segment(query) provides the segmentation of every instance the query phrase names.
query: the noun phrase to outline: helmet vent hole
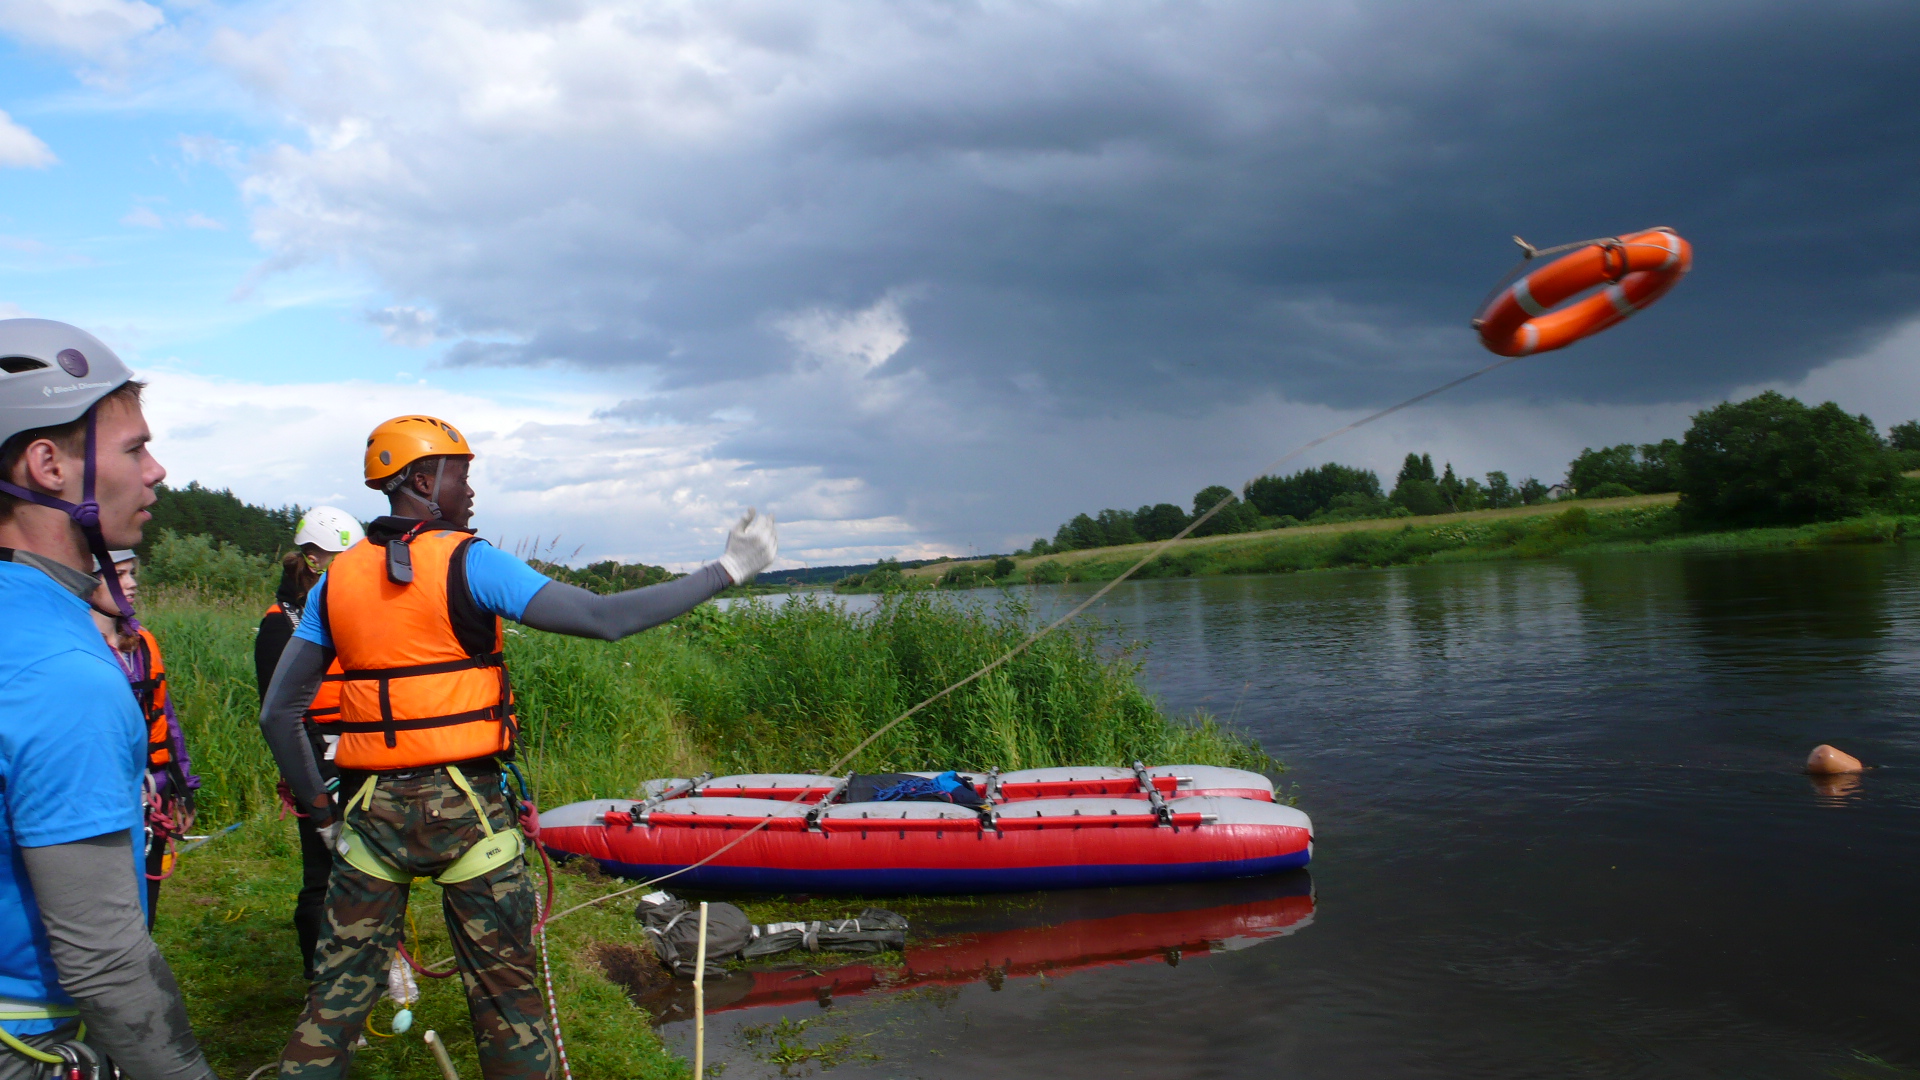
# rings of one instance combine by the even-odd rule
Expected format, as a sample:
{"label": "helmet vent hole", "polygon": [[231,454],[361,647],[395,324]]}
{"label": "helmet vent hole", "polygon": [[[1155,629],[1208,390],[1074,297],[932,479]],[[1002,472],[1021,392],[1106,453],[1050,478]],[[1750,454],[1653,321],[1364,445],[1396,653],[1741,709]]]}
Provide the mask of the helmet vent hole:
{"label": "helmet vent hole", "polygon": [[44,361],[35,358],[23,356],[9,356],[0,359],[0,368],[10,374],[17,374],[35,370],[48,368],[50,365]]}

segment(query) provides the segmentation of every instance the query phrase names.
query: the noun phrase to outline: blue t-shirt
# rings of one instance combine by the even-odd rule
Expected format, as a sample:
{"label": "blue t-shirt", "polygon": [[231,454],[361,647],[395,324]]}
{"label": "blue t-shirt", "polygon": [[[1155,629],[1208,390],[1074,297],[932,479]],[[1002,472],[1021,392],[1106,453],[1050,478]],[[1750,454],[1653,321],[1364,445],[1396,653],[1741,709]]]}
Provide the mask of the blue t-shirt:
{"label": "blue t-shirt", "polygon": [[[64,1004],[72,1001],[61,989],[20,849],[69,843],[120,831],[132,833],[135,863],[128,868],[139,886],[143,815],[141,787],[145,771],[146,729],[129,683],[90,617],[88,605],[36,567],[0,561],[0,839],[8,856],[0,866],[0,996]],[[58,1021],[8,1021],[5,1029],[17,1035],[44,1033],[57,1027]]]}
{"label": "blue t-shirt", "polygon": [[[517,558],[477,538],[466,549],[466,575],[469,592],[478,607],[486,612],[519,622],[534,594],[552,581]],[[322,604],[308,602],[294,637],[332,649],[332,643],[322,616]],[[327,578],[323,575],[308,596],[319,596]]]}

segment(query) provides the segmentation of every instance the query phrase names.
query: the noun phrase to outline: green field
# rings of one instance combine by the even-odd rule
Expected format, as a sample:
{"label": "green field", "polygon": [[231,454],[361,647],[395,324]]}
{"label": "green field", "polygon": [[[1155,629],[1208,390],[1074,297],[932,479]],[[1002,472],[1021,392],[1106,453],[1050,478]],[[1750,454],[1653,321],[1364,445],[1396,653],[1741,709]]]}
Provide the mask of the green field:
{"label": "green field", "polygon": [[[709,604],[661,629],[610,645],[521,630],[509,633],[508,650],[523,728],[523,763],[543,805],[632,793],[643,779],[704,771],[818,770],[909,706],[983,664],[1025,634],[1028,613],[1012,602],[987,611],[932,593],[889,596],[871,616],[851,616],[820,597],[781,606],[742,604],[723,614]],[[276,816],[275,773],[257,728],[251,638],[266,597],[231,598],[156,590],[141,612],[161,641],[196,769],[204,778],[201,829],[242,821],[242,829],[188,855],[163,891],[157,937],[185,988],[196,1029],[221,1075],[243,1076],[275,1057],[303,1002],[297,947],[289,920],[300,865],[293,823]],[[1128,763],[1135,758],[1278,769],[1256,746],[1201,715],[1169,719],[1135,682],[1135,661],[1105,645],[1099,627],[1083,626],[1055,634],[987,678],[930,707],[882,738],[854,763],[858,771]],[[646,1021],[595,961],[612,950],[646,948],[626,899],[555,924],[550,935],[568,1053],[582,1079],[684,1076],[687,1065],[663,1052]],[[412,1038],[375,1039],[354,1066],[356,1077],[422,1077],[434,1071],[417,1034],[429,1026],[445,1033],[465,1076],[478,1076],[457,981],[425,983]],[[426,955],[447,956],[434,889],[422,883],[412,905]],[[581,869],[558,875],[562,908],[617,887]],[[385,1032],[394,1008],[376,1006],[374,1026]]]}
{"label": "green field", "polygon": [[[1911,493],[1888,512],[1808,525],[1721,531],[1687,530],[1671,495],[1636,496],[1424,517],[1357,521],[1177,541],[1133,575],[1141,579],[1238,574],[1284,573],[1430,563],[1661,550],[1735,551],[1897,540],[1920,526]],[[1123,574],[1156,548],[1154,544],[1136,544],[1014,559],[1012,572],[997,580],[968,573],[991,565],[985,560],[930,565],[903,572],[898,580],[908,587],[939,584],[969,586],[1108,581]]]}

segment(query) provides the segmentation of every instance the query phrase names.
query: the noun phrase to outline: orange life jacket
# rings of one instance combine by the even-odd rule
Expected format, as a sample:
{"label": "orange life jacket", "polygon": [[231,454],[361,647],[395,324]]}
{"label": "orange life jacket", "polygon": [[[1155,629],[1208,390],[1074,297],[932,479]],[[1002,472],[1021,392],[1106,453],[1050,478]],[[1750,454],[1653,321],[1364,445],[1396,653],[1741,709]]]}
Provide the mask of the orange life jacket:
{"label": "orange life jacket", "polygon": [[455,621],[455,597],[466,603],[464,559],[471,532],[441,528],[412,534],[408,543],[413,579],[405,585],[389,580],[387,546],[363,540],[334,559],[325,582],[323,616],[340,665],[340,719],[329,722],[315,718],[320,730],[340,733],[334,762],[342,769],[390,771],[452,763],[511,751],[516,732],[512,695],[504,663],[502,625],[498,616],[486,616],[492,628],[485,640],[462,640]]}
{"label": "orange life jacket", "polygon": [[148,729],[148,760],[150,769],[160,769],[172,763],[174,758],[167,715],[168,691],[166,684],[164,661],[157,641],[149,630],[143,626],[138,629],[135,646],[141,654],[146,677],[130,682]]}
{"label": "orange life jacket", "polygon": [[[337,656],[324,675],[313,701],[303,715],[303,719],[311,723],[326,723],[337,721],[340,716],[341,684],[343,669]],[[286,615],[285,610],[277,601],[267,609],[266,615]]]}

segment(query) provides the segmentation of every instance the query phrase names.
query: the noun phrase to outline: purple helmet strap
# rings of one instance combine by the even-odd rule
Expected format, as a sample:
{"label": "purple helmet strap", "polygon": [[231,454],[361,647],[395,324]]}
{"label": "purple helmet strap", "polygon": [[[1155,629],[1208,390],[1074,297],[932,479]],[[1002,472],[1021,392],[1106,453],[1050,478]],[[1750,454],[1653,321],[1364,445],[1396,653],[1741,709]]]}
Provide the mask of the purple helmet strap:
{"label": "purple helmet strap", "polygon": [[49,495],[29,490],[0,478],[0,491],[42,506],[63,511],[80,527],[115,605],[130,630],[139,628],[133,609],[120,586],[100,524],[100,508],[95,498],[97,454],[97,405],[86,412],[87,423],[84,460],[82,502],[76,505]]}

